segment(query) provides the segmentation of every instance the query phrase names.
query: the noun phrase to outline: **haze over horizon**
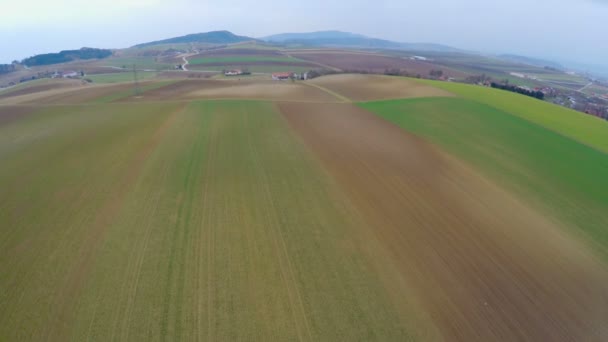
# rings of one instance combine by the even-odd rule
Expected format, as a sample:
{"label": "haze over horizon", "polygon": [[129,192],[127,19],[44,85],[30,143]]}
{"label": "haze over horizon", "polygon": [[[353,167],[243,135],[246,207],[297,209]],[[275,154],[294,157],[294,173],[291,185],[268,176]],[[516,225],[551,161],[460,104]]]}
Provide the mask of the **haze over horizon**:
{"label": "haze over horizon", "polygon": [[0,39],[3,43],[0,52],[0,63],[7,63],[37,54],[84,47],[123,48],[140,43],[193,33],[227,29],[235,34],[258,37],[287,32],[303,32],[327,30],[341,30],[401,42],[423,42],[443,44],[463,49],[488,53],[509,53],[554,60],[558,62],[594,65],[608,70],[608,44],[603,44],[605,32],[604,19],[608,17],[608,0],[558,1],[540,0],[534,3],[521,0],[489,2],[478,0],[430,0],[424,3],[410,1],[382,0],[371,4],[366,0],[337,1],[330,3],[318,0],[305,2],[260,0],[253,3],[241,0],[226,2],[211,0],[206,1],[180,0],[170,2],[159,0],[126,0],[108,5],[108,1],[96,0],[87,1],[86,6],[75,0],[15,2],[0,0],[4,13],[11,13],[0,21]]}

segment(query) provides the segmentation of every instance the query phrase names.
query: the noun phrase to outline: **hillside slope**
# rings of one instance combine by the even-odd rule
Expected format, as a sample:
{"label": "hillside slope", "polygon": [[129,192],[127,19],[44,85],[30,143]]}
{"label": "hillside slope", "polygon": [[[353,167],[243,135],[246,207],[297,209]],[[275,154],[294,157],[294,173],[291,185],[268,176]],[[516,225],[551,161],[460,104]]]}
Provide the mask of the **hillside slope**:
{"label": "hillside slope", "polygon": [[236,35],[228,31],[212,31],[210,32],[193,34],[145,43],[140,44],[133,46],[136,48],[141,48],[155,45],[168,44],[193,43],[222,44],[230,44],[256,40],[253,38]]}
{"label": "hillside slope", "polygon": [[404,43],[369,37],[363,35],[346,32],[336,31],[317,31],[319,32],[299,33],[286,33],[274,35],[262,38],[262,40],[290,45],[314,46],[363,48],[392,49],[420,51],[430,51],[457,52],[462,50],[440,44],[424,43]]}

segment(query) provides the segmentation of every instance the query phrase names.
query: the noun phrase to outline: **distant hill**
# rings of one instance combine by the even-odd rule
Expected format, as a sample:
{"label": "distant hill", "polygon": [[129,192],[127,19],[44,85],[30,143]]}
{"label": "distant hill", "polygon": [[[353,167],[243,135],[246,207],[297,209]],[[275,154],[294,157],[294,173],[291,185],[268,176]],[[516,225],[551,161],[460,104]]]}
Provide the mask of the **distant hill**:
{"label": "distant hill", "polygon": [[250,37],[236,35],[228,31],[213,31],[204,33],[191,34],[183,36],[156,41],[140,44],[133,46],[135,48],[139,48],[156,45],[167,44],[197,43],[218,44],[230,44],[257,40]]}
{"label": "distant hill", "polygon": [[79,60],[99,59],[106,58],[112,55],[112,50],[89,48],[84,47],[79,50],[66,50],[56,53],[42,54],[27,58],[22,61],[22,64],[29,66],[34,66],[58,64]]}
{"label": "distant hill", "polygon": [[368,37],[363,35],[346,32],[336,31],[317,31],[319,32],[299,33],[286,33],[268,36],[260,39],[270,42],[288,45],[317,46],[324,47],[339,47],[362,48],[389,49],[409,50],[418,51],[453,52],[462,52],[462,50],[440,44],[424,43],[404,43]]}
{"label": "distant hill", "polygon": [[319,32],[299,33],[285,33],[273,35],[266,37],[260,39],[270,42],[285,43],[283,42],[298,40],[313,40],[336,39],[346,39],[363,38],[367,38],[362,35],[345,32],[337,31],[317,31]]}
{"label": "distant hill", "polygon": [[498,55],[498,58],[503,60],[517,63],[526,64],[539,67],[549,67],[562,70],[565,68],[558,63],[552,61],[535,58],[527,57],[518,55],[508,54]]}

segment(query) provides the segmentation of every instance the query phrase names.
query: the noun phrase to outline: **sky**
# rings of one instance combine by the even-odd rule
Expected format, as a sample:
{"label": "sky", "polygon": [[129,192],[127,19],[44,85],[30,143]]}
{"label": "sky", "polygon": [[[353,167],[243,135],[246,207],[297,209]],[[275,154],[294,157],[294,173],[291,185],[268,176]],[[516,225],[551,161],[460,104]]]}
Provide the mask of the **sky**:
{"label": "sky", "polygon": [[304,0],[254,0],[121,0],[117,1],[99,0],[0,0],[0,63],[6,63],[36,54],[83,47],[122,48],[137,44],[186,34],[219,30],[229,30],[237,34],[258,37],[279,33],[327,30],[342,30],[395,41],[440,43],[463,49],[488,53],[510,53],[574,63],[602,66],[608,70],[608,0],[413,0]]}

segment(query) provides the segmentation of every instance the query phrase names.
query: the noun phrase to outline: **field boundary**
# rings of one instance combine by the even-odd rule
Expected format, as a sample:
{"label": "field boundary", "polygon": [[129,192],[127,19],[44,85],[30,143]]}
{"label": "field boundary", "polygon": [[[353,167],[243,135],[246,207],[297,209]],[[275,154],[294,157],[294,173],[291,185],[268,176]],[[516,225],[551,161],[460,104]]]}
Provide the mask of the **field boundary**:
{"label": "field boundary", "polygon": [[[350,99],[331,90],[325,87],[315,84],[307,82],[304,82],[303,84],[316,88],[333,96],[340,100],[344,103],[351,103],[354,102]],[[313,103],[325,103],[323,102],[310,102]]]}

